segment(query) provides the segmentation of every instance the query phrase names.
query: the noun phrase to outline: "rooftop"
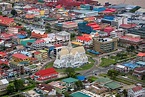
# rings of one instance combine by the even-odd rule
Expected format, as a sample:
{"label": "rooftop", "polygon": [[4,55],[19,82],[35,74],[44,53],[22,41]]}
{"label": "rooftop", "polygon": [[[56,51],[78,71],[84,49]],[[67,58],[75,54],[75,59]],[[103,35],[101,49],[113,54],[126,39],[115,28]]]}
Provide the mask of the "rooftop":
{"label": "rooftop", "polygon": [[23,54],[18,53],[11,55],[16,58],[19,58],[23,60],[28,58],[30,58],[26,56]]}
{"label": "rooftop", "polygon": [[121,87],[121,85],[117,82],[111,81],[113,82],[106,83],[104,86],[111,89],[116,89]]}
{"label": "rooftop", "polygon": [[106,77],[107,78],[103,77],[100,77],[102,78],[98,78],[96,81],[96,82],[101,83],[106,83],[112,81],[111,79]]}
{"label": "rooftop", "polygon": [[69,83],[73,83],[79,81],[77,79],[73,78],[70,77],[70,78],[63,79],[63,82]]}
{"label": "rooftop", "polygon": [[142,90],[142,86],[137,86],[131,89],[135,92],[139,92],[138,91]]}

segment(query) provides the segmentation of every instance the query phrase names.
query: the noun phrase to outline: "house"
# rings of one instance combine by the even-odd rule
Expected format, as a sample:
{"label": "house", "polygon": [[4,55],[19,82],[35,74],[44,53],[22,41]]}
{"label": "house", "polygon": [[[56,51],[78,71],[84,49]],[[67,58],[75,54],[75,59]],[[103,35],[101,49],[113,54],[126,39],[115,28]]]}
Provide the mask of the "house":
{"label": "house", "polygon": [[34,30],[33,30],[31,34],[31,37],[35,38],[39,38],[37,39],[42,38],[46,38],[48,36],[44,31]]}
{"label": "house", "polygon": [[56,33],[56,37],[57,37],[61,39],[62,39],[63,42],[69,41],[70,35],[71,34],[65,31],[60,31],[62,32]]}
{"label": "house", "polygon": [[119,64],[118,63],[115,67],[115,70],[122,72],[126,72],[125,73],[129,71],[127,67]]}
{"label": "house", "polygon": [[145,67],[137,67],[139,68],[135,68],[132,75],[134,75],[138,77],[139,79],[143,79],[144,76],[145,78]]}
{"label": "house", "polygon": [[118,89],[122,87],[120,83],[114,81],[109,78],[100,77],[100,79],[99,77],[96,81],[96,85],[97,84],[100,86],[102,86],[109,89],[114,90]]}
{"label": "house", "polygon": [[91,35],[87,34],[83,34],[82,36],[78,36],[76,37],[76,41],[79,42],[83,43],[85,45],[91,45],[93,43],[93,39],[92,39]]}
{"label": "house", "polygon": [[73,78],[69,77],[71,78],[67,78],[62,80],[65,84],[65,86],[69,89],[74,89],[75,87],[75,82],[80,81],[77,79]]}
{"label": "house", "polygon": [[64,82],[60,81],[55,81],[48,83],[48,84],[54,87],[57,92],[61,94],[67,91],[67,87],[66,87]]}
{"label": "house", "polygon": [[137,59],[141,61],[145,61],[145,53],[141,52],[140,51],[137,55]]}
{"label": "house", "polygon": [[56,56],[56,60],[54,61],[54,65],[52,65],[56,68],[65,68],[70,67],[74,68],[75,67],[79,67],[87,63],[88,62],[88,58],[86,54],[85,55],[85,50],[83,46],[79,46],[79,47],[72,48],[71,43],[70,44],[69,42],[70,46],[64,47],[58,52]]}
{"label": "house", "polygon": [[40,70],[35,73],[31,78],[37,81],[43,82],[44,81],[45,81],[59,77],[58,76],[58,72],[53,68],[49,68],[41,70]]}
{"label": "house", "polygon": [[14,19],[13,18],[5,17],[4,17],[0,15],[0,25],[2,26],[6,26],[6,27],[10,26],[15,25]]}
{"label": "house", "polygon": [[133,88],[128,90],[128,97],[145,97],[145,90],[142,86],[138,85],[134,87]]}
{"label": "house", "polygon": [[5,91],[7,87],[9,84],[8,80],[6,79],[1,79],[0,82],[0,92],[3,91]]}
{"label": "house", "polygon": [[4,2],[0,2],[0,10],[5,11],[3,10],[12,9],[12,4],[10,3]]}
{"label": "house", "polygon": [[39,39],[34,42],[32,44],[33,47],[37,48],[41,47],[46,46],[46,41],[43,39]]}
{"label": "house", "polygon": [[18,63],[23,62],[29,62],[30,60],[31,59],[27,56],[23,54],[19,53],[16,53],[12,55],[12,59],[13,61]]}
{"label": "house", "polygon": [[37,91],[42,92],[40,93],[45,94],[49,96],[55,96],[56,95],[56,91],[54,87],[48,84],[38,84],[36,90]]}
{"label": "house", "polygon": [[6,52],[0,52],[0,58],[5,58],[7,56]]}

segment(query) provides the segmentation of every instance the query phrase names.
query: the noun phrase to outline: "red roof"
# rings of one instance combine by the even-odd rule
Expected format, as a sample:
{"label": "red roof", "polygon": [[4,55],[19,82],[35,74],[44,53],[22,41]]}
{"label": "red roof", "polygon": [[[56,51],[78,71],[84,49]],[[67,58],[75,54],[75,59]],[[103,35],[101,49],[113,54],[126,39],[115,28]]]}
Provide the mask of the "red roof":
{"label": "red roof", "polygon": [[136,55],[140,57],[145,57],[145,53],[140,52]]}
{"label": "red roof", "polygon": [[37,44],[44,43],[46,41],[43,39],[38,39],[40,40],[36,40],[35,43]]}
{"label": "red roof", "polygon": [[58,73],[54,68],[46,68],[48,69],[40,70],[34,74],[37,76],[43,77],[55,74],[59,74]]}
{"label": "red roof", "polygon": [[137,37],[135,38],[126,36],[122,36],[122,37],[119,38],[121,39],[128,40],[134,42],[141,42],[142,40],[142,39]]}
{"label": "red roof", "polygon": [[29,57],[19,53],[14,54],[12,56],[16,58],[22,59],[23,60],[29,58]]}
{"label": "red roof", "polygon": [[82,41],[86,41],[87,42],[92,40],[92,36],[91,38],[90,35],[85,34],[81,36],[77,36],[77,39]]}
{"label": "red roof", "polygon": [[140,67],[133,69],[136,71],[142,72],[140,71],[145,71],[145,67]]}
{"label": "red roof", "polygon": [[127,29],[136,27],[138,25],[134,24],[121,24],[120,27]]}
{"label": "red roof", "polygon": [[0,52],[0,56],[3,57],[7,55],[5,52]]}
{"label": "red roof", "polygon": [[137,86],[131,89],[134,91],[135,92],[142,90],[142,86]]}
{"label": "red roof", "polygon": [[13,36],[15,36],[13,34],[3,33],[1,35],[1,39],[8,39]]}
{"label": "red roof", "polygon": [[0,60],[0,65],[4,64],[8,64],[10,62],[6,61]]}
{"label": "red roof", "polygon": [[33,53],[36,55],[41,54],[39,53],[41,52],[37,51]]}
{"label": "red roof", "polygon": [[0,16],[0,24],[8,26],[15,21],[14,20],[13,18],[12,18]]}

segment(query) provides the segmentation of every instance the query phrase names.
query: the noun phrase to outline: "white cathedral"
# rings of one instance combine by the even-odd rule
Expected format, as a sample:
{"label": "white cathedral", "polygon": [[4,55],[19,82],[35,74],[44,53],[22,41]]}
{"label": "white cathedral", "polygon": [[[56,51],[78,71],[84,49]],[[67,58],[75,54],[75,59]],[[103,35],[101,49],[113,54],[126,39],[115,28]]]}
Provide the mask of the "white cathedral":
{"label": "white cathedral", "polygon": [[83,46],[81,46],[73,48],[70,42],[69,41],[69,45],[65,47],[62,48],[61,51],[58,52],[56,57],[56,61],[55,59],[53,66],[56,68],[66,68],[70,67],[74,68],[75,67],[79,67],[87,63],[88,63],[88,58],[85,52],[85,50]]}

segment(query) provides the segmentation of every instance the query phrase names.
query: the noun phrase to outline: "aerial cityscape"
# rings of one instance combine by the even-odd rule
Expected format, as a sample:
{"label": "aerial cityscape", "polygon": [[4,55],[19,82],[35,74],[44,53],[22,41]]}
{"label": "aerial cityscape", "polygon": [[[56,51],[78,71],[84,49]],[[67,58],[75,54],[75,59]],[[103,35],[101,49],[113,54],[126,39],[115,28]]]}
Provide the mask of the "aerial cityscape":
{"label": "aerial cityscape", "polygon": [[0,97],[145,97],[145,0],[0,0]]}

